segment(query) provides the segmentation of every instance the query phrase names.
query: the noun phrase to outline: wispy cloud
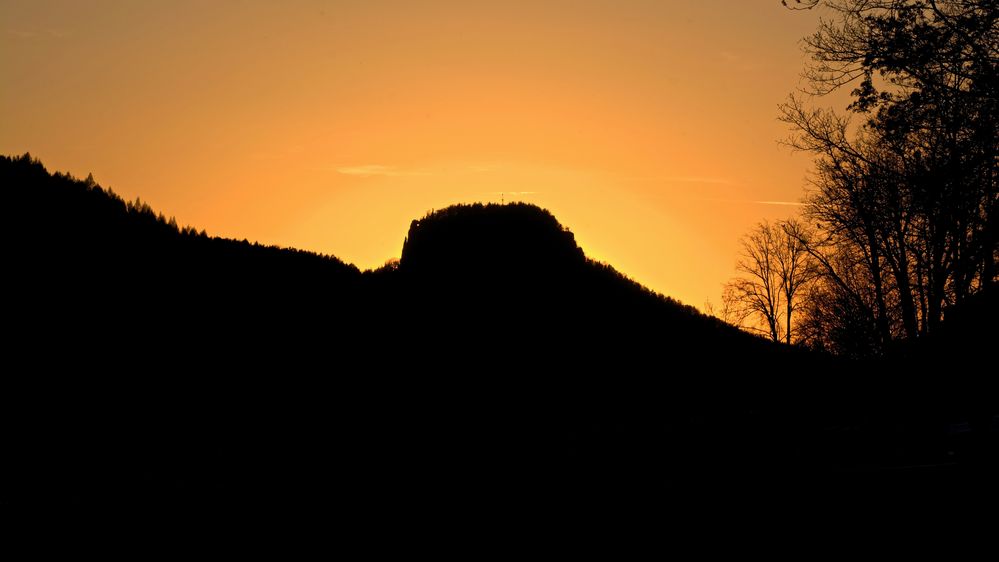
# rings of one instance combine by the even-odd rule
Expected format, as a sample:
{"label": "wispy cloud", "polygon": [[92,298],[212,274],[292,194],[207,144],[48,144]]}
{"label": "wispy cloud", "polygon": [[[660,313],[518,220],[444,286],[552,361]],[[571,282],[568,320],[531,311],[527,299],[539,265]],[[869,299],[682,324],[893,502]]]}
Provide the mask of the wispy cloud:
{"label": "wispy cloud", "polygon": [[777,206],[803,206],[804,204],[800,202],[776,200],[753,200],[734,198],[699,197],[698,197],[693,197],[691,199],[716,203],[737,204],[741,205],[748,204],[770,205]]}
{"label": "wispy cloud", "polygon": [[771,201],[757,200],[751,202],[753,203],[765,205],[788,206],[803,206],[803,203],[799,202],[787,201]]}
{"label": "wispy cloud", "polygon": [[479,165],[471,165],[467,166],[467,171],[475,173],[482,173],[495,171],[499,170],[501,166],[497,164],[483,164]]}
{"label": "wispy cloud", "polygon": [[663,178],[663,181],[674,183],[697,183],[723,185],[739,185],[730,179],[711,177],[689,176],[672,176],[670,177]]}
{"label": "wispy cloud", "polygon": [[731,51],[723,50],[718,53],[720,59],[729,65],[741,71],[754,71],[764,66],[758,61],[739,53],[735,53]]}
{"label": "wispy cloud", "polygon": [[728,62],[736,62],[741,61],[742,57],[730,51],[724,50],[719,52],[720,57],[724,60]]}
{"label": "wispy cloud", "polygon": [[56,29],[46,29],[42,30],[36,29],[7,29],[7,34],[23,39],[33,39],[46,37],[61,38],[66,37],[67,33]]}
{"label": "wispy cloud", "polygon": [[739,183],[725,178],[698,176],[665,176],[661,177],[636,177],[624,178],[628,181],[645,182],[680,183],[692,183],[735,186],[741,185]]}
{"label": "wispy cloud", "polygon": [[370,165],[344,166],[335,169],[338,173],[350,176],[365,177],[381,176],[386,177],[421,176],[430,175],[429,172],[414,170],[403,170],[395,166],[376,164],[368,164]]}

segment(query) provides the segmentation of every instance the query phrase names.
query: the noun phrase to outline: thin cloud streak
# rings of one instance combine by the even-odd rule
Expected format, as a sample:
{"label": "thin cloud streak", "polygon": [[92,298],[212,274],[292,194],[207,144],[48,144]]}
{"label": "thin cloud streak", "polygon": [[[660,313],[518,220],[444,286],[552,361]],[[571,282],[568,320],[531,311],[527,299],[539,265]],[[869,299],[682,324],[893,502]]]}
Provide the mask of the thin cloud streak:
{"label": "thin cloud streak", "polygon": [[490,164],[488,165],[475,165],[467,166],[467,171],[477,173],[483,173],[495,171],[500,170],[502,166]]}
{"label": "thin cloud streak", "polygon": [[736,53],[729,51],[720,51],[718,54],[721,60],[725,63],[736,68],[740,71],[746,72],[753,71],[760,69],[762,65],[755,59],[742,54]]}
{"label": "thin cloud streak", "polygon": [[802,206],[805,204],[800,202],[784,201],[761,201],[752,201],[753,203],[765,205],[790,206]]}
{"label": "thin cloud streak", "polygon": [[699,183],[725,185],[738,185],[737,183],[727,179],[721,178],[690,176],[682,176],[678,177],[668,177],[663,179],[663,181],[677,183]]}
{"label": "thin cloud streak", "polygon": [[38,39],[46,37],[57,38],[63,38],[67,36],[67,33],[56,29],[6,29],[7,34],[22,39]]}
{"label": "thin cloud streak", "polygon": [[695,176],[667,176],[665,177],[636,177],[626,178],[627,181],[650,182],[677,183],[693,183],[736,186],[742,185],[737,182],[728,179],[722,178]]}
{"label": "thin cloud streak", "polygon": [[777,206],[802,206],[805,204],[798,202],[774,200],[751,200],[739,199],[717,198],[697,198],[706,201],[720,203],[743,204],[753,204]]}
{"label": "thin cloud streak", "polygon": [[497,164],[486,164],[463,166],[445,166],[426,169],[404,169],[393,165],[377,164],[365,164],[363,165],[335,166],[332,170],[344,175],[359,177],[371,177],[375,176],[388,177],[433,176],[457,176],[469,174],[489,173],[503,168]]}
{"label": "thin cloud streak", "polygon": [[754,200],[731,198],[703,197],[681,197],[681,199],[697,201],[702,201],[714,203],[737,204],[741,205],[748,204],[768,205],[779,206],[791,206],[798,207],[806,205],[801,202],[774,200]]}
{"label": "thin cloud streak", "polygon": [[370,165],[349,166],[339,167],[335,170],[339,173],[350,176],[363,177],[371,177],[375,176],[390,177],[419,176],[424,176],[431,175],[427,172],[408,170],[401,170],[394,166],[372,164]]}

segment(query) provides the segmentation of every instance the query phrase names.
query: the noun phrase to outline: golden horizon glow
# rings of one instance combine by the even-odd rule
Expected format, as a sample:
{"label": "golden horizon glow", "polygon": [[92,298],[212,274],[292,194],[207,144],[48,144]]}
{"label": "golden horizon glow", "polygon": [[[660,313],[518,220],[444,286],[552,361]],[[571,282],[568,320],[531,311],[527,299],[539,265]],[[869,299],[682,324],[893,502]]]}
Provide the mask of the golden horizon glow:
{"label": "golden horizon glow", "polygon": [[211,234],[332,254],[365,270],[399,255],[410,220],[453,203],[522,200],[547,208],[574,234],[588,256],[606,262],[650,288],[695,306],[720,301],[721,286],[733,273],[739,237],[757,221],[792,215],[810,161],[776,145],[787,131],[776,119],[776,106],[797,86],[804,59],[796,42],[815,27],[816,15],[784,11],[776,0],[707,2],[607,1],[600,0],[507,2],[426,1],[154,2],[52,0],[0,3],[0,108],[0,154],[31,153],[52,170],[88,175],[130,200],[139,197],[158,211]]}

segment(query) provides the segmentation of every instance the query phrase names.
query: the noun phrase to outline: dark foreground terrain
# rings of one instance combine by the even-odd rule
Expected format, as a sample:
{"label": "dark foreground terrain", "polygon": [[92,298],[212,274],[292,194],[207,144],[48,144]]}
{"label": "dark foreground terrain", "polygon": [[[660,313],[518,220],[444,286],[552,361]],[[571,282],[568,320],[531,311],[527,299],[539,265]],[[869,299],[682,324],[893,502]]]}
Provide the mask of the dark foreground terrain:
{"label": "dark foreground terrain", "polygon": [[[48,173],[36,160],[0,158],[5,233],[4,450],[0,505],[15,511],[113,509],[213,517],[224,514],[343,515],[359,526],[417,520],[442,511],[459,520],[510,513],[527,520],[610,508],[681,516],[778,506],[800,511],[866,511],[869,505],[970,507],[994,497],[999,439],[999,396],[994,391],[996,290],[984,290],[971,305],[950,315],[944,334],[881,360],[850,362],[769,343],[654,293],[584,256],[569,232],[543,209],[523,204],[450,207],[413,222],[397,266],[363,272],[332,257],[212,237],[174,224],[140,204],[128,204],[91,182]],[[926,511],[947,520],[953,511]]]}

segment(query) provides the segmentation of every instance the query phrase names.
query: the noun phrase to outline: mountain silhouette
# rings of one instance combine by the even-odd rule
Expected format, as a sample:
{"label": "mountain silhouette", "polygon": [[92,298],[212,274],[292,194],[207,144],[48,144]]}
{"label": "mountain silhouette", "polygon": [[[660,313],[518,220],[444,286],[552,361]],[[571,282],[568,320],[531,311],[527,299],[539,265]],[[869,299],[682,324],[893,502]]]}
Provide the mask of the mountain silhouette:
{"label": "mountain silhouette", "polygon": [[[530,204],[455,205],[413,220],[397,263],[364,272],[331,256],[214,237],[156,214],[140,201],[129,203],[94,182],[51,173],[28,155],[0,158],[8,252],[7,303],[9,363],[24,366],[10,374],[5,427],[12,461],[4,464],[0,502],[16,505],[119,506],[182,511],[197,506],[232,512],[332,505],[372,516],[382,504],[404,509],[431,504],[463,509],[543,501],[565,507],[628,498],[671,498],[674,506],[738,497],[795,500],[802,485],[810,485],[808,501],[832,500],[845,491],[894,482],[851,477],[901,465],[959,466],[948,460],[963,441],[947,429],[968,414],[984,427],[977,452],[994,446],[990,403],[967,406],[933,385],[901,384],[878,365],[852,363],[765,341],[640,286],[605,264],[590,260],[551,213]],[[873,379],[860,372],[871,367],[882,371]],[[902,479],[895,490],[902,495],[910,481]]]}

